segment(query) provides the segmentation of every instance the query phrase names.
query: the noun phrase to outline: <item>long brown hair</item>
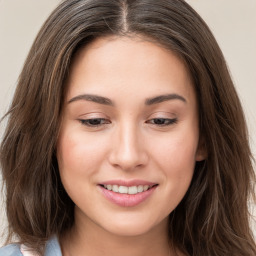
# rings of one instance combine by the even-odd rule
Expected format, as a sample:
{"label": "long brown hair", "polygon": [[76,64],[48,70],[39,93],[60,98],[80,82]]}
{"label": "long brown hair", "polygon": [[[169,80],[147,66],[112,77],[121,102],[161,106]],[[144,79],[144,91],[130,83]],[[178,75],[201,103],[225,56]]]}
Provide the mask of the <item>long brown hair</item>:
{"label": "long brown hair", "polygon": [[256,249],[249,223],[248,199],[254,194],[253,185],[255,180],[244,115],[221,51],[208,27],[196,12],[184,0],[65,0],[53,12],[42,27],[29,53],[20,76],[12,104],[6,116],[10,117],[0,149],[1,165],[6,192],[6,206],[9,225],[9,240],[15,234],[21,243],[26,243],[39,251],[47,239],[54,234],[60,235],[74,224],[73,203],[66,193],[60,181],[55,153],[56,143],[58,137],[63,99],[66,91],[65,82],[68,76],[71,60],[77,50],[97,38],[110,35],[127,36],[142,36],[177,53],[186,64],[194,83],[198,101],[200,118],[200,132],[208,155],[206,160],[197,163],[191,185],[182,201],[169,217],[169,237],[173,244],[187,255],[206,256],[248,255],[252,256],[256,255]]}

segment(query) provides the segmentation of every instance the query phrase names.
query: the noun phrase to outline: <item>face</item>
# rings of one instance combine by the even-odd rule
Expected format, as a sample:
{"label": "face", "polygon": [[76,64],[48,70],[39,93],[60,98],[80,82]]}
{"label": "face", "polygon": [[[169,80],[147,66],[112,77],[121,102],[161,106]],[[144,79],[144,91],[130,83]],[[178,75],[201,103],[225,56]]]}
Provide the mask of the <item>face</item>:
{"label": "face", "polygon": [[195,162],[202,160],[204,156],[198,146],[199,142],[198,115],[196,98],[192,83],[185,66],[175,54],[150,42],[127,38],[114,37],[98,39],[79,51],[73,61],[69,78],[67,83],[68,89],[63,111],[63,118],[57,148],[57,155],[61,180],[68,194],[75,204],[75,222],[86,224],[91,223],[98,228],[117,235],[137,235],[146,233],[158,227],[166,227],[168,216],[182,200],[190,184],[193,174]]}

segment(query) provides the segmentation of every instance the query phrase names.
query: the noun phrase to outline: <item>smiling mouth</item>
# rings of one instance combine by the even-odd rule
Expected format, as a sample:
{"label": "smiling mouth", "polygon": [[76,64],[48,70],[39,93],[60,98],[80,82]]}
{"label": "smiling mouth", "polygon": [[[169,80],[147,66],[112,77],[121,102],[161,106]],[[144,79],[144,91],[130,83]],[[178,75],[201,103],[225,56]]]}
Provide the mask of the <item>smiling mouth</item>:
{"label": "smiling mouth", "polygon": [[160,185],[158,184],[141,180],[126,181],[118,180],[113,180],[111,181],[103,182],[99,184],[98,185],[103,196],[111,202],[119,206],[124,207],[134,207],[141,204],[143,202],[147,200],[156,190],[156,188]]}
{"label": "smiling mouth", "polygon": [[115,185],[105,184],[101,184],[99,185],[107,190],[112,191],[119,194],[124,194],[135,195],[140,193],[145,192],[149,190],[154,187],[158,186],[158,184],[150,185],[145,185],[131,186]]}

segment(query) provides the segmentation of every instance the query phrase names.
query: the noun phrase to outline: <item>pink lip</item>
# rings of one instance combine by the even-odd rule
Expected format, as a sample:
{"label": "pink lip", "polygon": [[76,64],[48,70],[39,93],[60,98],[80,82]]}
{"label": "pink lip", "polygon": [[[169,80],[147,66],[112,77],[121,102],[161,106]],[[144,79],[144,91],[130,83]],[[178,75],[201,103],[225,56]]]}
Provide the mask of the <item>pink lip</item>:
{"label": "pink lip", "polygon": [[[102,193],[105,197],[106,198],[113,203],[119,206],[126,207],[130,207],[138,205],[143,202],[152,195],[152,194],[155,190],[157,186],[154,186],[148,190],[140,193],[134,194],[123,194],[114,192],[110,190],[105,189],[102,185],[97,186],[99,187]],[[103,182],[100,184],[111,185],[116,185],[131,186],[146,185],[153,186],[151,185],[156,185],[156,183],[138,180],[126,181],[119,180],[115,180],[113,181],[109,181]]]}
{"label": "pink lip", "polygon": [[156,183],[150,182],[148,181],[135,179],[133,180],[122,180],[118,179],[120,180],[110,180],[101,182],[98,184],[105,185],[111,185],[128,186],[133,186],[146,185],[150,186],[158,184]]}

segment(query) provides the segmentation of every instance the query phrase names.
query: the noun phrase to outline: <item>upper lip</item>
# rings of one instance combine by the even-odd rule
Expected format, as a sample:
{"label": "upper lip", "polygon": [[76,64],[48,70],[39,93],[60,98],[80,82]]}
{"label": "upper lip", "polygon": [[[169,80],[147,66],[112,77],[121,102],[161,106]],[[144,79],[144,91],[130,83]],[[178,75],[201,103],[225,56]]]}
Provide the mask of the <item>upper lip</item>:
{"label": "upper lip", "polygon": [[131,180],[124,180],[119,179],[115,180],[111,180],[100,182],[99,185],[114,185],[125,186],[129,187],[132,186],[147,185],[149,186],[158,185],[157,183],[148,181],[135,179]]}

